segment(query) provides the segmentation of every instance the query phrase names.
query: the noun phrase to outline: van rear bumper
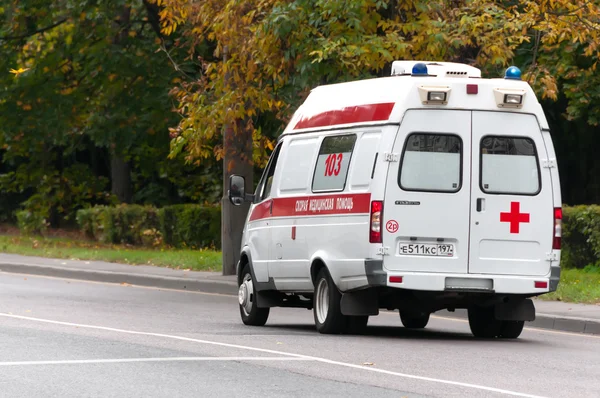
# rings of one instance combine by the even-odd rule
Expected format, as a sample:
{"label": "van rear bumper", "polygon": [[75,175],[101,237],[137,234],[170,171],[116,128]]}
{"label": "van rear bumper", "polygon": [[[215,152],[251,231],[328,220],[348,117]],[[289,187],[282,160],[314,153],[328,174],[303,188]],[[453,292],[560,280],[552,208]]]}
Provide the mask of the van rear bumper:
{"label": "van rear bumper", "polygon": [[[479,274],[436,273],[420,272],[389,272],[384,270],[382,260],[365,260],[365,270],[369,286],[385,286],[409,290],[426,291],[438,291],[475,292],[484,293],[536,295],[556,291],[560,274],[560,267],[551,267],[551,272],[545,276],[523,276],[513,275]],[[391,279],[398,282],[390,282],[390,277],[396,277]]]}

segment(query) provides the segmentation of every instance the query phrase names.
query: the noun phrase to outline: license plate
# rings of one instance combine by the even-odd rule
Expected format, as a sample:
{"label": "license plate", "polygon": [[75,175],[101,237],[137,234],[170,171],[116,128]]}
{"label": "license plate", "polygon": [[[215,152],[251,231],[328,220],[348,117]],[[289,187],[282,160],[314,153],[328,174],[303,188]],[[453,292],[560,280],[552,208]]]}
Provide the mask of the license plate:
{"label": "license plate", "polygon": [[399,254],[402,255],[432,256],[437,256],[452,257],[454,253],[454,244],[427,244],[405,243],[400,243],[399,248]]}

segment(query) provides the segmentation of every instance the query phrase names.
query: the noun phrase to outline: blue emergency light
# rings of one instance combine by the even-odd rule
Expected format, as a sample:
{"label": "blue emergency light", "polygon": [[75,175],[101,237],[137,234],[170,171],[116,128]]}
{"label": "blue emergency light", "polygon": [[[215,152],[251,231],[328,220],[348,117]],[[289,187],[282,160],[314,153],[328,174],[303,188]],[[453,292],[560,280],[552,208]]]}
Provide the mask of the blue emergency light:
{"label": "blue emergency light", "polygon": [[515,66],[511,66],[506,70],[504,79],[521,80],[521,72],[519,68]]}
{"label": "blue emergency light", "polygon": [[413,66],[412,71],[412,76],[428,76],[428,71],[427,66],[423,63],[417,63]]}

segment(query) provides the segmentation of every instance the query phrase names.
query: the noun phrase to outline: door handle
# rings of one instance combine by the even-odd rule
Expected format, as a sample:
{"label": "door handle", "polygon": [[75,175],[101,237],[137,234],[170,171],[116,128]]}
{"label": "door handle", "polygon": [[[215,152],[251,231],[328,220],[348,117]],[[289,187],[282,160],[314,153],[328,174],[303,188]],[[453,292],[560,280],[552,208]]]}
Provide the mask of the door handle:
{"label": "door handle", "polygon": [[477,204],[476,206],[477,212],[481,212],[481,211],[485,210],[485,205],[484,207],[485,201],[485,199],[483,198],[477,198]]}
{"label": "door handle", "polygon": [[272,215],[273,211],[273,200],[271,199],[270,201],[269,214]]}

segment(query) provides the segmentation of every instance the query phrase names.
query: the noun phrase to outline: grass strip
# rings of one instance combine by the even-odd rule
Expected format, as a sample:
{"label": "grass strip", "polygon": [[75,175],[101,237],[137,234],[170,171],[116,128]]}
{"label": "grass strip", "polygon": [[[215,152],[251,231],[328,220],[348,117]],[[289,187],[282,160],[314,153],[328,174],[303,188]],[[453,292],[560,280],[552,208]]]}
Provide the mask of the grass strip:
{"label": "grass strip", "polygon": [[74,260],[80,260],[103,261],[135,265],[150,265],[167,267],[177,269],[186,269],[198,271],[221,271],[221,252],[212,250],[184,249],[176,249],[163,247],[155,248],[144,248],[125,245],[109,245],[91,241],[62,238],[31,237],[21,236],[0,235],[0,251],[6,253],[52,258],[58,258]]}

